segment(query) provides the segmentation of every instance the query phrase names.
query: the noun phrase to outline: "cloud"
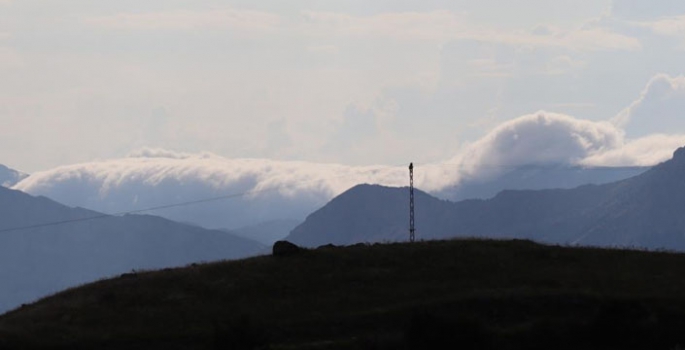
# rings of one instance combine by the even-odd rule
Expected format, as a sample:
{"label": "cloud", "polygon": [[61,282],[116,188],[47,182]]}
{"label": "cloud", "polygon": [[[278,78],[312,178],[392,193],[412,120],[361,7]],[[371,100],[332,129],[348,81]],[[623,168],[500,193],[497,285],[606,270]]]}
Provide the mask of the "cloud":
{"label": "cloud", "polygon": [[657,133],[671,133],[675,131],[685,132],[685,76],[672,77],[665,74],[656,74],[647,84],[637,99],[612,119],[613,123],[625,129],[628,137],[642,137]]}
{"label": "cloud", "polygon": [[685,15],[676,16],[661,18],[649,21],[631,22],[632,25],[639,28],[645,28],[657,35],[663,36],[664,38],[672,40],[674,49],[680,51],[685,51]]}
{"label": "cloud", "polygon": [[654,33],[667,36],[672,36],[683,37],[685,34],[685,15],[673,17],[664,18],[649,22],[642,22],[641,24],[642,26],[650,28]]}
{"label": "cloud", "polygon": [[129,158],[158,158],[181,159],[185,159],[194,158],[205,159],[210,158],[215,156],[211,153],[205,152],[200,154],[196,154],[181,152],[172,151],[164,149],[158,148],[143,148],[129,153],[127,156]]}
{"label": "cloud", "polygon": [[[162,149],[146,148],[130,153],[127,157],[65,166],[34,173],[13,187],[35,195],[43,195],[72,206],[80,206],[108,213],[114,213],[219,197],[227,198],[189,206],[153,211],[152,213],[176,220],[196,223],[213,228],[235,228],[276,219],[302,219],[338,194],[359,183],[370,183],[391,186],[407,186],[407,165],[385,166],[349,166],[337,164],[259,159],[232,159],[209,153],[184,153]],[[592,166],[648,166],[667,160],[675,149],[685,145],[685,134],[678,113],[685,109],[685,78],[657,75],[649,82],[639,98],[614,119],[596,121],[543,111],[521,116],[498,125],[480,139],[463,147],[451,160],[428,164],[417,162],[415,176],[417,187],[435,194],[447,193],[456,186],[467,186],[470,180],[493,178],[507,171],[524,165],[541,164]],[[346,118],[342,123],[340,141],[357,140],[345,146],[349,148],[373,135],[354,135],[355,130],[370,129],[384,118],[368,109],[351,104]],[[637,133],[631,131],[662,124],[663,120],[671,122],[665,131]],[[285,129],[285,125],[277,123],[273,126],[279,135]]]}
{"label": "cloud", "polygon": [[[113,213],[225,196],[230,198],[194,205],[155,211],[151,213],[181,221],[197,223],[204,226],[234,228],[276,219],[301,219],[338,194],[359,183],[371,183],[392,186],[407,186],[407,166],[360,166],[260,159],[229,159],[211,153],[191,154],[158,149],[143,149],[123,158],[71,165],[34,173],[13,188],[37,195],[43,195],[72,206],[80,206],[108,213]],[[606,121],[591,121],[543,111],[504,122],[478,141],[467,146],[459,155],[443,163],[417,164],[416,187],[438,194],[469,179],[494,177],[507,170],[530,164],[561,164],[590,166],[623,165],[651,165],[668,159],[674,150],[685,143],[685,135],[655,135],[634,140],[625,140],[623,130]]]}
{"label": "cloud", "polygon": [[576,165],[582,163],[586,158],[609,151],[621,146],[623,137],[622,131],[608,122],[598,122],[574,118],[565,115],[541,111],[534,114],[526,115],[506,122],[495,128],[483,138],[469,146],[464,153],[456,157],[454,161],[460,165],[467,177],[493,177],[506,170],[529,164],[567,164]]}
{"label": "cloud", "polygon": [[210,29],[234,29],[255,32],[264,32],[274,30],[281,24],[282,20],[279,15],[267,12],[233,9],[218,9],[207,11],[196,11],[180,10],[163,12],[141,13],[123,13],[107,16],[92,17],[85,20],[88,24],[111,29],[140,30],[187,30]]}
{"label": "cloud", "polygon": [[610,150],[592,155],[582,160],[581,163],[587,166],[651,166],[671,158],[673,151],[680,147],[685,146],[685,135],[674,135],[656,134],[624,142],[620,146]]}
{"label": "cloud", "polygon": [[685,3],[681,0],[663,0],[655,1],[633,0],[613,0],[611,10],[612,15],[620,18],[636,20],[656,19],[659,18],[668,17],[681,14],[685,14]]}
{"label": "cloud", "polygon": [[505,30],[474,23],[467,14],[444,11],[387,13],[370,16],[356,16],[342,13],[307,11],[302,14],[304,19],[300,30],[311,35],[322,36],[376,37],[397,40],[427,40],[441,42],[452,40],[474,40],[518,46],[545,47],[562,47],[567,49],[593,51],[618,50],[639,50],[642,46],[638,39],[616,32],[602,26],[600,21],[589,21],[579,28],[564,31],[557,28],[538,25],[529,30]]}
{"label": "cloud", "polygon": [[[685,146],[685,128],[674,128],[672,133],[652,133],[629,138],[625,130],[613,122],[584,120],[561,114],[541,111],[505,122],[493,129],[484,137],[470,145],[449,163],[459,165],[460,172],[455,181],[457,182],[475,178],[492,178],[506,171],[523,165],[540,164],[574,165],[592,167],[623,166],[651,166],[670,159],[675,149]],[[679,89],[684,80],[667,78],[668,88],[662,86],[661,91],[672,92],[671,88]],[[663,80],[666,76],[659,76],[656,81]],[[631,127],[631,123],[626,122],[626,126]]]}
{"label": "cloud", "polygon": [[214,202],[153,212],[177,220],[197,223],[210,227],[241,227],[272,219],[292,218],[301,219],[335,195],[360,182],[379,183],[398,186],[406,183],[406,175],[404,169],[393,167],[350,167],[333,164],[320,164],[301,162],[288,162],[258,159],[229,159],[206,153],[196,155],[149,149],[133,153],[131,157],[71,165],[33,174],[14,188],[36,195],[44,195],[69,205],[85,207],[109,213],[114,213],[176,203],[245,193],[247,195]]}
{"label": "cloud", "polygon": [[555,75],[561,75],[576,71],[581,69],[585,67],[587,63],[583,61],[577,60],[567,55],[560,55],[555,57],[548,61],[544,70],[544,74]]}
{"label": "cloud", "polygon": [[[620,33],[614,32],[605,28],[592,28],[588,29],[581,29],[573,31],[563,36],[559,37],[559,45],[579,50],[595,51],[618,50],[635,51],[641,49],[642,45],[638,39]],[[550,38],[551,42],[550,45],[554,46],[554,38]]]}
{"label": "cloud", "polygon": [[416,12],[387,13],[371,16],[356,16],[342,13],[330,12],[304,11],[302,15],[302,30],[307,33],[319,36],[341,35],[346,36],[367,36],[384,37],[401,40],[411,39],[426,40],[445,40],[465,30],[463,16],[449,11]]}

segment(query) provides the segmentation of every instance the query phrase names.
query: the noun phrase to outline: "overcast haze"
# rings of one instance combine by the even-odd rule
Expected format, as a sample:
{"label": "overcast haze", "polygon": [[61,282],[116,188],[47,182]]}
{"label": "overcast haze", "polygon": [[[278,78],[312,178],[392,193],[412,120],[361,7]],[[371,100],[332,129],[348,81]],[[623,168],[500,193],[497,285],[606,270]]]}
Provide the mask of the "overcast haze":
{"label": "overcast haze", "polygon": [[[477,155],[469,161],[519,163],[518,157],[598,165],[642,165],[666,159],[677,146],[685,144],[685,77],[685,2],[673,0],[653,1],[622,0],[608,1],[327,1],[66,1],[0,0],[0,163],[31,173],[64,165],[120,158],[145,147],[197,154],[207,152],[227,159],[255,158],[355,165],[458,162],[466,155]],[[497,153],[477,145],[502,145]],[[516,142],[493,137],[509,133]],[[545,118],[530,117],[543,109]]]}

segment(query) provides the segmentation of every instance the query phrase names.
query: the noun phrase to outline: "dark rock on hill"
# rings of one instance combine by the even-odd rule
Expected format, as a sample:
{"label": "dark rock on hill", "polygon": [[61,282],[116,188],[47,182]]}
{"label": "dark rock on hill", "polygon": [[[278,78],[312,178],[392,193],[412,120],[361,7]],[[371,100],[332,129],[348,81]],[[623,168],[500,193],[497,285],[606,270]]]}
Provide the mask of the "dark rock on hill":
{"label": "dark rock on hill", "polygon": [[[520,191],[506,190],[489,200],[469,200],[455,203],[440,200],[420,191],[416,195],[416,226],[418,239],[431,239],[455,237],[523,238],[552,243],[685,250],[685,148],[675,151],[673,159],[657,166],[642,174],[622,181],[601,185],[587,185],[571,189],[530,190]],[[359,185],[336,198],[319,210],[310,215],[304,223],[293,230],[287,239],[304,246],[317,246],[329,243],[343,245],[358,242],[371,242],[404,240],[408,235],[408,189],[365,185]]]}
{"label": "dark rock on hill", "polygon": [[302,249],[296,245],[290,242],[286,241],[278,241],[273,244],[272,255],[275,256],[289,256],[294,255],[300,253]]}

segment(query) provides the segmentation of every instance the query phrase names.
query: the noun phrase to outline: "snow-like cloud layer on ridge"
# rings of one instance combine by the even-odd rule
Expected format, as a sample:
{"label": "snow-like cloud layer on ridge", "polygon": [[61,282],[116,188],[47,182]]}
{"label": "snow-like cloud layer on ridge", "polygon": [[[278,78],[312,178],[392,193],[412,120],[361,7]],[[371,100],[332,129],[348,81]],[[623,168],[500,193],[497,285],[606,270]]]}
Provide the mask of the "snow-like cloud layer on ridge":
{"label": "snow-like cloud layer on ridge", "polygon": [[[193,154],[157,149],[143,149],[123,158],[64,166],[32,174],[13,188],[37,195],[43,195],[72,206],[79,206],[109,213],[116,213],[196,200],[246,193],[241,196],[176,208],[170,208],[151,212],[176,220],[198,223],[208,227],[234,228],[274,219],[293,218],[301,219],[347,189],[359,183],[373,183],[391,186],[406,186],[408,182],[406,165],[386,166],[354,166],[260,159],[230,159],[209,153]],[[582,120],[565,115],[541,111],[505,122],[450,160],[439,164],[416,164],[416,187],[438,194],[453,186],[465,185],[475,179],[491,178],[508,169],[529,164],[610,165],[650,165],[668,159],[676,147],[685,144],[685,135],[654,135],[634,140],[626,140],[624,131],[611,122]]]}
{"label": "snow-like cloud layer on ridge", "polygon": [[335,195],[360,182],[380,183],[397,186],[405,183],[407,175],[403,167],[350,167],[341,165],[278,161],[259,159],[229,159],[207,153],[198,155],[148,149],[137,152],[126,158],[101,161],[64,166],[34,174],[14,188],[33,194],[44,195],[69,205],[85,207],[109,213],[148,208],[156,206],[245,193],[247,195],[185,207],[165,209],[154,213],[184,221],[200,223],[213,227],[239,227],[271,219],[302,218]]}

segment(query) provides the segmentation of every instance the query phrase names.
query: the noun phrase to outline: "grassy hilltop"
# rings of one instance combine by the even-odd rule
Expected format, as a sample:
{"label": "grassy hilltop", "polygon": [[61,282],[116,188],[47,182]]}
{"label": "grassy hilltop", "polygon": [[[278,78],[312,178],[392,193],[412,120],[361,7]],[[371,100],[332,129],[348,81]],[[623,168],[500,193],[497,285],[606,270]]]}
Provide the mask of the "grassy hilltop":
{"label": "grassy hilltop", "polygon": [[685,344],[685,254],[541,246],[527,241],[480,241],[458,240],[306,250],[289,257],[264,256],[243,260],[190,266],[185,268],[130,274],[75,288],[0,316],[0,349],[420,349],[439,348],[445,343],[464,349],[676,349]]}

